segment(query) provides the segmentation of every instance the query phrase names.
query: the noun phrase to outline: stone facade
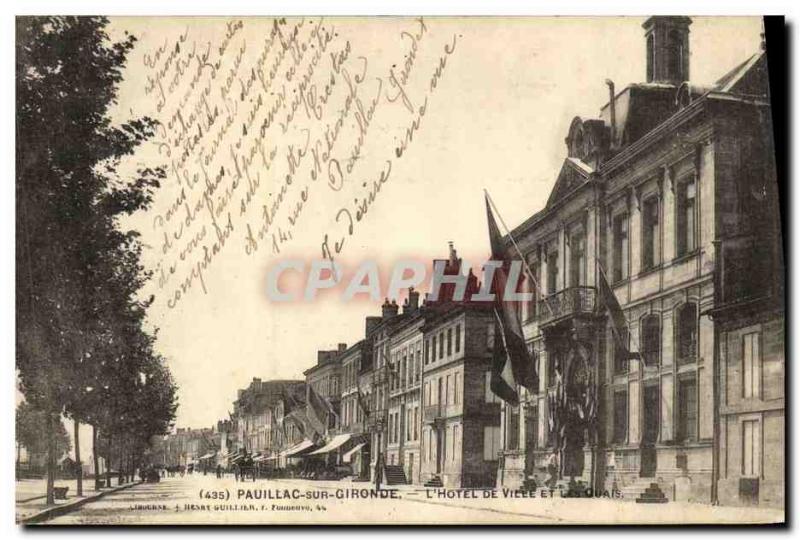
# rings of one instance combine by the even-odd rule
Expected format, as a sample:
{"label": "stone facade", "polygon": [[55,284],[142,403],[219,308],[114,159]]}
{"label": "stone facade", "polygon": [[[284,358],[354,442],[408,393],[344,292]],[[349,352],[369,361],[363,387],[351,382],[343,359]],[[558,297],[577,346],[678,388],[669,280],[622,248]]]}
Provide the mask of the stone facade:
{"label": "stone facade", "polygon": [[[288,380],[263,381],[259,378],[254,378],[247,388],[239,390],[237,398],[233,405],[231,432],[236,443],[232,451],[245,450],[252,454],[260,453],[266,456],[276,456],[283,450],[302,439],[304,428],[301,422],[291,416],[292,412],[305,407],[305,385],[304,381]],[[270,465],[285,465],[285,459],[276,459],[270,461]]]}
{"label": "stone facade", "polygon": [[495,320],[491,307],[474,303],[445,306],[437,312],[431,314],[424,328],[425,352],[423,369],[422,462],[422,482],[439,481],[446,487],[484,487],[494,485],[501,437],[500,422],[500,399],[489,390],[491,360],[495,344]]}
{"label": "stone facade", "polygon": [[[341,354],[348,349],[346,343],[339,343],[337,349],[318,351],[317,356],[317,364],[304,371],[307,393],[312,387],[316,393],[330,404],[332,411],[328,416],[327,430],[334,432],[338,430],[341,419],[340,409],[341,399]],[[308,394],[305,402],[311,402]]]}
{"label": "stone facade", "polygon": [[394,328],[390,342],[389,355],[393,374],[389,382],[389,405],[387,413],[387,446],[386,464],[391,465],[398,465],[403,468],[406,480],[414,484],[419,483],[420,473],[420,441],[421,409],[420,392],[422,377],[423,338],[421,328],[424,323],[424,317],[419,308],[419,294],[412,290],[409,294],[409,298],[403,308],[404,320]]}
{"label": "stone facade", "polygon": [[[761,501],[782,504],[784,318],[781,310],[729,311],[727,320],[715,314],[723,303],[719,282],[734,267],[722,265],[720,249],[741,236],[761,238],[761,247],[751,252],[757,261],[771,260],[769,269],[780,269],[780,225],[753,217],[776,212],[777,198],[771,143],[765,53],[758,53],[719,80],[713,88],[700,89],[663,73],[688,73],[688,18],[654,17],[645,22],[646,39],[668,31],[680,46],[659,51],[647,83],[632,85],[617,93],[610,82],[610,98],[597,120],[574,119],[567,137],[567,155],[546,207],[511,232],[535,277],[527,286],[538,299],[520,307],[524,330],[540,374],[539,389],[521,389],[521,406],[503,406],[503,454],[499,466],[498,484],[518,487],[528,478],[541,482],[547,476],[546,463],[552,452],[548,415],[548,392],[554,383],[553,370],[568,354],[583,358],[583,373],[597,388],[597,441],[587,431],[580,446],[568,448],[561,457],[566,476],[575,476],[596,487],[622,489],[648,478],[658,483],[669,499],[711,503],[718,485],[720,494],[738,492],[743,470],[761,481]],[[596,293],[602,272],[625,312],[630,350],[641,352],[641,360],[626,360],[616,349],[609,318]],[[730,388],[741,388],[742,336],[748,336],[749,355],[757,355],[758,394],[742,402]],[[744,429],[751,445],[745,466],[740,449]],[[778,458],[767,466],[761,452],[773,450]],[[669,62],[672,67],[663,71],[658,63]],[[685,58],[668,57],[684,50]]]}

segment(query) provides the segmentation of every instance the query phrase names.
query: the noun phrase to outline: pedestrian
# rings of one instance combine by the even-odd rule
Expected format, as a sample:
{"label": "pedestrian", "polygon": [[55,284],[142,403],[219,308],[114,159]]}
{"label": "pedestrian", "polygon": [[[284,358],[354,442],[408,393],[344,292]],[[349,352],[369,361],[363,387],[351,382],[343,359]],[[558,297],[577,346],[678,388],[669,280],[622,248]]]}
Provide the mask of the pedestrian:
{"label": "pedestrian", "polygon": [[222,478],[222,468],[221,464],[217,464],[216,469],[216,474],[217,478]]}
{"label": "pedestrian", "polygon": [[554,488],[557,482],[558,478],[558,453],[554,450],[550,455],[547,462],[547,469],[549,476],[545,481],[546,485],[550,488]]}

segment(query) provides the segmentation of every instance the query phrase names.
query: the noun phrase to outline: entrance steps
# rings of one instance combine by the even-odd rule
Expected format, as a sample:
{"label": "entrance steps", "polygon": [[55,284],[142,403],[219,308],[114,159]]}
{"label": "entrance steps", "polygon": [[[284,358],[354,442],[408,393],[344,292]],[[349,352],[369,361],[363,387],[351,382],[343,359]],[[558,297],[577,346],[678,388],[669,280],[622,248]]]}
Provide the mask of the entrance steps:
{"label": "entrance steps", "polygon": [[403,467],[399,465],[384,465],[384,476],[386,480],[386,484],[389,485],[408,484]]}
{"label": "entrance steps", "polygon": [[624,500],[634,500],[638,503],[665,503],[669,501],[661,489],[658,483],[651,478],[639,478],[632,483],[626,486],[621,489],[622,496]]}
{"label": "entrance steps", "polygon": [[423,484],[424,487],[435,488],[443,488],[443,482],[440,476],[435,475]]}

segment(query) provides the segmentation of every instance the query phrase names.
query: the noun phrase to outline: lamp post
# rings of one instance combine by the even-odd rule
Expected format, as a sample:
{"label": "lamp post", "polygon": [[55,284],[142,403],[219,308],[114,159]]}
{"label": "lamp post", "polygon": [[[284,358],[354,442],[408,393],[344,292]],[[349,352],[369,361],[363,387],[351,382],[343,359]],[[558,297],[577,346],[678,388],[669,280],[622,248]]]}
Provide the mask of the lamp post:
{"label": "lamp post", "polygon": [[376,491],[381,489],[381,484],[383,464],[382,441],[382,435],[384,427],[383,417],[379,416],[376,420],[377,446],[376,466],[375,477],[375,485]]}

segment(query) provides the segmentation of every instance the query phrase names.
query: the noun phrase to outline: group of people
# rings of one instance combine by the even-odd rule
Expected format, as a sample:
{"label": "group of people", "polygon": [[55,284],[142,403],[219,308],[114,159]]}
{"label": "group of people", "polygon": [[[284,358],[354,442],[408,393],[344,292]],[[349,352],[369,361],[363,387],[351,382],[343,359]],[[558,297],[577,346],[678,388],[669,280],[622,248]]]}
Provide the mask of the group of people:
{"label": "group of people", "polygon": [[[269,475],[270,471],[259,470],[259,465],[252,454],[245,450],[241,450],[229,458],[229,466],[225,467],[219,463],[214,467],[202,467],[203,475],[213,471],[217,478],[222,478],[232,472],[236,481],[256,480],[259,476]],[[344,472],[327,467],[325,464],[316,461],[290,467],[282,472],[290,477],[316,479],[336,479],[351,474],[349,468]],[[173,477],[177,475],[183,476],[195,472],[196,468],[194,462],[186,465],[156,466],[162,476]],[[278,472],[273,470],[273,475]]]}

